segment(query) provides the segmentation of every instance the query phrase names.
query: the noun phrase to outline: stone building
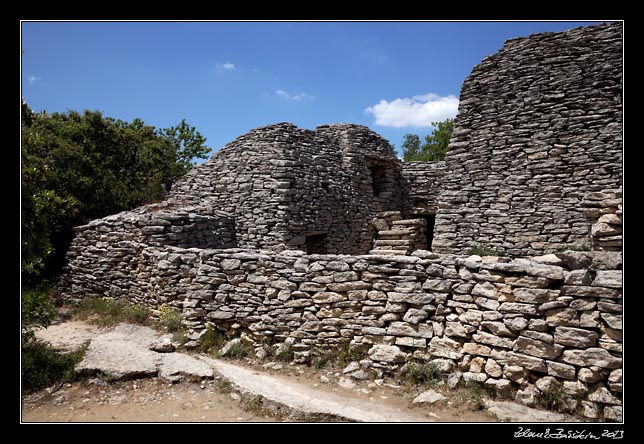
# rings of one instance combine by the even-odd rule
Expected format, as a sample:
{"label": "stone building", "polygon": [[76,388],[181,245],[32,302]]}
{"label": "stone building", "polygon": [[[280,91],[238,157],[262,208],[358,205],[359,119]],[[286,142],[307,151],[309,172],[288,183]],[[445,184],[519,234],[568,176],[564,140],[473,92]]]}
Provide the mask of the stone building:
{"label": "stone building", "polygon": [[[622,26],[617,23],[578,28],[562,33],[547,33],[508,40],[500,51],[484,59],[473,70],[462,86],[458,113],[446,161],[446,173],[440,187],[434,246],[436,251],[444,253],[462,253],[475,244],[497,248],[512,256],[548,253],[567,248],[587,249],[591,247],[587,214],[581,204],[590,194],[607,190],[621,198],[622,172]],[[608,249],[621,250],[620,229],[603,230],[613,238],[604,242]]]}
{"label": "stone building", "polygon": [[403,211],[405,188],[402,178],[402,166],[390,144],[368,128],[349,124],[323,125],[312,131],[298,128],[287,122],[255,129],[233,141],[215,154],[206,164],[191,171],[174,186],[168,201],[212,207],[229,214],[235,222],[236,242],[239,247],[262,248],[280,245],[313,253],[338,253],[361,254],[370,251],[374,230],[370,223],[375,214],[385,211]]}

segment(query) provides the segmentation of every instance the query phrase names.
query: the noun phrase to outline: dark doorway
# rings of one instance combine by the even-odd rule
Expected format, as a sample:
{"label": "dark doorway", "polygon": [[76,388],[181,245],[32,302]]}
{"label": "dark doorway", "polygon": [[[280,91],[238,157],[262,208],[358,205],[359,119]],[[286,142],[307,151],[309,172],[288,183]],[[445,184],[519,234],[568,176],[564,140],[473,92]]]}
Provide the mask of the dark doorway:
{"label": "dark doorway", "polygon": [[432,244],[434,235],[435,219],[435,215],[427,215],[422,217],[426,220],[426,232],[427,246],[427,250],[432,251]]}
{"label": "dark doorway", "polygon": [[322,233],[318,233],[314,234],[309,234],[305,235],[305,242],[306,250],[307,254],[324,254],[326,249],[326,234]]}
{"label": "dark doorway", "polygon": [[384,166],[370,166],[369,168],[372,181],[373,196],[379,196],[384,187],[385,183],[386,174],[386,170]]}

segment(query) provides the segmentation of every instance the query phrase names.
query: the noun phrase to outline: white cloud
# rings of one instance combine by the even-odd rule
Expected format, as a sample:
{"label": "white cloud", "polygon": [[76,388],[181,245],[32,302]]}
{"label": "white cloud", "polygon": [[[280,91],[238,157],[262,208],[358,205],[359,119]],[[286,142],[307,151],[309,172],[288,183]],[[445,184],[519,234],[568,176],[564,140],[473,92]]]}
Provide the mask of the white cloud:
{"label": "white cloud", "polygon": [[27,80],[29,84],[33,84],[37,81],[42,80],[40,77],[33,75],[28,75],[27,78]]}
{"label": "white cloud", "polygon": [[293,95],[283,90],[279,89],[274,92],[279,96],[292,101],[309,100],[313,99],[315,97],[314,96],[304,93]]}
{"label": "white cloud", "polygon": [[369,107],[365,109],[365,113],[374,115],[376,125],[399,128],[406,127],[425,127],[432,126],[430,122],[436,122],[455,117],[458,110],[458,98],[453,95],[442,97],[433,93],[423,94],[409,98],[398,98],[390,102],[383,99],[377,104]]}
{"label": "white cloud", "polygon": [[234,71],[237,69],[234,63],[228,62],[226,62],[222,64],[217,64],[217,69],[218,67],[219,72],[230,71]]}

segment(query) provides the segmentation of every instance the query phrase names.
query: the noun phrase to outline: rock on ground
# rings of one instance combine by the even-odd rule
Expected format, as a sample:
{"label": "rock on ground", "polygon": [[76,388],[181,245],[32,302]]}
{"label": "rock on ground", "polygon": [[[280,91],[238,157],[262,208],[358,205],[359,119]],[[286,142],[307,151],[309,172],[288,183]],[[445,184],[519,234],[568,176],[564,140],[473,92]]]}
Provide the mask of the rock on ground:
{"label": "rock on ground", "polygon": [[445,396],[435,391],[430,389],[418,395],[412,402],[412,404],[433,404],[440,401],[447,399]]}
{"label": "rock on ground", "polygon": [[505,401],[490,401],[488,411],[491,414],[497,417],[500,421],[507,422],[519,422],[523,423],[536,422],[564,422],[566,417],[562,414],[552,412],[548,412],[527,407],[516,403]]}

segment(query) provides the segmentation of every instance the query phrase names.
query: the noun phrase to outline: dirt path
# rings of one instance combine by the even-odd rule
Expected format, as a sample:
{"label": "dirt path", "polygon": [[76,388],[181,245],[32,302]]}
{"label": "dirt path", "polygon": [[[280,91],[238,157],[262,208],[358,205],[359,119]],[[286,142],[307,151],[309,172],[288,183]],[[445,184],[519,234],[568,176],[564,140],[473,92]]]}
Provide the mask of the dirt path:
{"label": "dirt path", "polygon": [[[244,399],[217,375],[215,379],[198,382],[181,382],[173,384],[158,378],[141,379],[108,383],[95,378],[43,390],[23,398],[22,421],[27,422],[258,422],[292,421],[292,418],[281,415],[276,416],[263,405]],[[395,380],[363,381],[352,380],[342,375],[341,369],[326,369],[316,370],[310,367],[283,363],[246,359],[228,361],[283,380],[303,384],[310,388],[342,396],[359,404],[368,403],[398,410],[422,421],[455,422],[487,422],[496,420],[484,410],[471,410],[471,393],[464,389],[452,391],[442,390],[448,397],[447,401],[431,406],[412,406],[411,401],[425,388],[399,385]],[[101,332],[98,328],[79,320],[69,320],[52,326],[37,333],[40,338],[60,348],[72,349],[81,345]]]}
{"label": "dirt path", "polygon": [[274,422],[276,418],[251,411],[245,410],[238,400],[232,398],[230,394],[221,393],[214,382],[169,384],[157,378],[107,384],[99,380],[93,380],[67,384],[51,395],[46,390],[27,396],[23,401],[22,422]]}

